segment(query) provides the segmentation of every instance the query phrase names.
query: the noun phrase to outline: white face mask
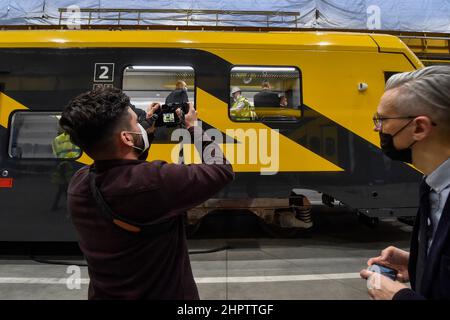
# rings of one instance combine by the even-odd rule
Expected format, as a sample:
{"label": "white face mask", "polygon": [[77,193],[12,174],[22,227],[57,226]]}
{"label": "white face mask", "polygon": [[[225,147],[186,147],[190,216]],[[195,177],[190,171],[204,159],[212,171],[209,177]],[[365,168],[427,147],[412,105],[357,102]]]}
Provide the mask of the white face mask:
{"label": "white face mask", "polygon": [[142,152],[141,153],[141,154],[146,151],[149,147],[150,146],[149,142],[148,135],[145,129],[138,123],[139,128],[141,132],[136,132],[126,131],[129,133],[138,134],[142,136],[144,144],[143,148],[139,147],[133,145],[132,147]]}
{"label": "white face mask", "polygon": [[141,132],[144,142],[144,149],[143,151],[147,150],[150,146],[147,132],[146,131],[142,125],[138,123],[139,129],[140,127]]}

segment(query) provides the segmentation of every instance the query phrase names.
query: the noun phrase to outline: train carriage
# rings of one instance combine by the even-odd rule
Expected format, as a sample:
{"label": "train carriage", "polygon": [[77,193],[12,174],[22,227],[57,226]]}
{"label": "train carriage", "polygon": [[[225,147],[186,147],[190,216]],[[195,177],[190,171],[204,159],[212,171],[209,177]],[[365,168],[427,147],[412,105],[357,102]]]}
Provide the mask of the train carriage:
{"label": "train carriage", "polygon": [[[58,119],[63,108],[73,96],[100,86],[122,88],[130,97],[133,104],[144,109],[152,102],[164,102],[178,79],[186,82],[190,101],[194,102],[204,130],[219,132],[223,138],[222,148],[231,159],[236,175],[236,180],[207,203],[193,211],[197,220],[216,207],[238,208],[259,204],[252,210],[264,220],[271,221],[276,208],[264,208],[264,203],[278,203],[286,210],[296,206],[295,189],[308,189],[321,192],[326,203],[336,199],[359,213],[370,217],[415,215],[417,207],[417,192],[421,174],[413,166],[388,160],[380,151],[378,134],[374,132],[372,118],[388,77],[394,73],[412,70],[423,66],[411,50],[395,36],[376,34],[328,32],[290,32],[160,31],[39,30],[35,31],[0,31],[0,241],[71,241],[76,239],[65,205],[67,183],[76,170],[93,161],[75,147],[73,156],[60,156],[55,151],[55,138],[59,136]],[[173,139],[174,128],[160,127],[150,150],[148,161],[159,159],[174,163],[178,142]],[[242,93],[254,107],[257,117],[253,119],[235,118],[230,111],[233,104],[230,92],[233,87],[239,87]],[[271,106],[257,106],[254,98],[261,90],[262,82],[270,82],[272,91],[285,103]],[[198,156],[184,157],[185,162],[198,162]]]}

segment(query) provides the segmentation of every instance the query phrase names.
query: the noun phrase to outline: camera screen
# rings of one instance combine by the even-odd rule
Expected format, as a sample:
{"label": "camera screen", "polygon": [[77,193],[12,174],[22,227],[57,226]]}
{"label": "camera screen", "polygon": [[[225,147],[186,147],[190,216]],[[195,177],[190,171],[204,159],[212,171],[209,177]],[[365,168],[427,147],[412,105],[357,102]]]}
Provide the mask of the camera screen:
{"label": "camera screen", "polygon": [[166,123],[171,123],[175,122],[175,114],[173,113],[164,113],[163,116],[163,122]]}

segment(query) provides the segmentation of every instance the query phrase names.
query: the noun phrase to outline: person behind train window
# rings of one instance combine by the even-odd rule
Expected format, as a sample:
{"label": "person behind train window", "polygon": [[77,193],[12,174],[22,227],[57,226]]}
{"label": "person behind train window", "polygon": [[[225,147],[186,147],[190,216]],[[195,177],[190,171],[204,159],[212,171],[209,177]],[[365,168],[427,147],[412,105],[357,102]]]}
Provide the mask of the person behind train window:
{"label": "person behind train window", "polygon": [[[67,190],[70,180],[74,173],[73,165],[71,161],[65,160],[58,162],[56,169],[51,176],[51,182],[58,187],[55,197],[51,207],[51,211],[55,211],[60,208],[59,204],[62,197],[67,195]],[[68,134],[62,131],[61,127],[58,132],[59,133],[54,139],[52,143],[52,148],[54,156],[58,159],[74,159],[78,157],[81,153],[80,148],[75,145],[71,142]]]}
{"label": "person behind train window", "polygon": [[261,87],[262,89],[263,90],[254,95],[254,105],[256,108],[259,107],[279,107],[280,105],[280,98],[277,93],[272,91],[272,89],[271,84],[267,80],[263,81]]}
{"label": "person behind train window", "polygon": [[59,135],[55,137],[52,143],[52,151],[56,158],[61,159],[73,159],[78,157],[81,151],[79,147],[78,147],[72,143],[68,134],[63,132],[60,128]]}
{"label": "person behind train window", "polygon": [[248,100],[247,98],[242,95],[242,90],[238,87],[233,87],[231,91],[231,95],[233,99],[233,103],[230,109],[230,114],[233,119],[242,121],[247,120],[256,120],[256,114],[254,108]]}
{"label": "person behind train window", "polygon": [[282,94],[280,97],[280,107],[286,108],[287,106],[288,108],[288,102],[287,98],[285,94]]}
{"label": "person behind train window", "polygon": [[87,260],[90,279],[88,298],[96,299],[198,299],[199,295],[193,276],[189,259],[185,229],[186,211],[202,203],[219,191],[235,177],[232,168],[216,145],[209,138],[209,143],[203,143],[203,134],[200,127],[196,126],[197,115],[193,105],[189,104],[189,111],[185,116],[184,122],[193,144],[204,149],[208,147],[210,151],[198,150],[203,156],[203,164],[169,164],[163,161],[142,161],[138,158],[150,147],[147,135],[155,130],[153,115],[161,105],[155,103],[149,108],[146,119],[139,124],[137,114],[131,108],[129,97],[119,89],[111,88],[83,93],[69,102],[62,114],[60,125],[70,136],[73,142],[94,160],[93,164],[77,171],[70,182],[68,193],[68,209],[78,236],[80,247]]}
{"label": "person behind train window", "polygon": [[[375,299],[413,300],[420,299],[450,299],[450,138],[450,66],[431,66],[418,70],[394,75],[387,81],[385,93],[382,97],[374,117],[375,131],[379,132],[382,151],[392,159],[412,164],[424,174],[420,187],[420,204],[412,235],[410,253],[392,246],[383,250],[380,256],[372,258],[368,261],[368,265],[379,264],[398,270],[398,281],[393,281],[386,277],[377,275],[367,270],[361,270],[361,277],[367,279],[374,289],[369,289],[370,296]],[[400,282],[411,282],[411,290]]]}
{"label": "person behind train window", "polygon": [[180,104],[189,102],[189,99],[187,93],[187,86],[186,82],[182,80],[178,80],[176,83],[175,88],[166,98],[165,100],[165,104]]}

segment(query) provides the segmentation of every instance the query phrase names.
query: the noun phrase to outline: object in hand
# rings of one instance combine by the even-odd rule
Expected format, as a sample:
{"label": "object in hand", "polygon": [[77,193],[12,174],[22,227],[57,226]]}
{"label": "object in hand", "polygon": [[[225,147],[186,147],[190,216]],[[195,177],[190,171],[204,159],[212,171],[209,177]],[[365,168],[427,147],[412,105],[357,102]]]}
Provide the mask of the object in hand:
{"label": "object in hand", "polygon": [[181,109],[183,115],[189,112],[189,103],[171,103],[169,104],[163,104],[160,109],[158,109],[156,113],[158,117],[156,121],[156,127],[163,127],[161,126],[172,127],[178,126],[182,123],[183,119],[180,119],[176,112],[177,109]]}
{"label": "object in hand", "polygon": [[372,264],[368,269],[369,271],[381,274],[389,278],[394,281],[396,280],[398,272],[396,270],[377,264]]}

